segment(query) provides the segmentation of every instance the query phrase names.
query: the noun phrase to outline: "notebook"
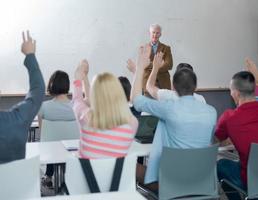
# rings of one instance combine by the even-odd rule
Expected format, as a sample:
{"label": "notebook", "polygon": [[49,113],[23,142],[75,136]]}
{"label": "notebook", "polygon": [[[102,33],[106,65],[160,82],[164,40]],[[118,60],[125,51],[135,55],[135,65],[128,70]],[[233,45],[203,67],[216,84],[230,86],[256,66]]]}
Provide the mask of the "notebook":
{"label": "notebook", "polygon": [[79,140],[63,140],[61,141],[64,146],[66,150],[71,151],[77,151],[79,148]]}

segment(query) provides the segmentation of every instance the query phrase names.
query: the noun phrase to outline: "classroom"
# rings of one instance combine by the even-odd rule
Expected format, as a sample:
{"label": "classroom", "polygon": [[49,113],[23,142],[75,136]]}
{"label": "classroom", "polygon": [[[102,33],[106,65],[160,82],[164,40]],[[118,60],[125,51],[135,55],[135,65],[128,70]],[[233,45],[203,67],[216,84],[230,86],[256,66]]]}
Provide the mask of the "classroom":
{"label": "classroom", "polygon": [[258,0],[159,0],[133,0],[129,1],[109,0],[64,0],[60,1],[42,0],[11,0],[2,3],[0,10],[0,23],[2,28],[0,39],[0,173],[3,177],[0,188],[0,199],[175,199],[179,198],[194,199],[258,199],[258,157],[258,55]]}

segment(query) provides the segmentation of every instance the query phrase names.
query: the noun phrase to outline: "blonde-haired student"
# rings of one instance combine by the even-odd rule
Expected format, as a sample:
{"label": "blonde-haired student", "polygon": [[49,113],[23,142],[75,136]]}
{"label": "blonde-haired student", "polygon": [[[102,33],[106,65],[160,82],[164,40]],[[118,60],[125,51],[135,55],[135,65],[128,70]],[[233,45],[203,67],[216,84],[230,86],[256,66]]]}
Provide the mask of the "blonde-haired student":
{"label": "blonde-haired student", "polygon": [[[122,87],[117,77],[109,73],[98,74],[93,78],[91,88],[87,76],[88,75],[89,67],[87,60],[83,60],[76,69],[75,74],[73,101],[73,107],[75,114],[80,126],[81,135],[80,138],[80,149],[79,151],[80,157],[92,159],[96,158],[123,157],[127,155],[130,146],[134,138],[138,125],[138,121],[133,115],[130,110]],[[83,91],[82,86],[84,83],[85,94],[85,98],[88,99],[87,104],[83,98]]]}

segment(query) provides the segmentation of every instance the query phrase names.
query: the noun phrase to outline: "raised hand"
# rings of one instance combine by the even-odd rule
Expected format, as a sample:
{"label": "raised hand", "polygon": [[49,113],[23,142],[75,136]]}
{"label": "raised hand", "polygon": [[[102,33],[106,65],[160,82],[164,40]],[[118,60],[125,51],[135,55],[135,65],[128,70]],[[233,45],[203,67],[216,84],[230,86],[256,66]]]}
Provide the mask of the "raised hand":
{"label": "raised hand", "polygon": [[128,70],[134,74],[136,70],[136,64],[130,59],[128,59],[127,62],[127,66]]}
{"label": "raised hand", "polygon": [[85,73],[85,75],[88,75],[89,69],[89,65],[87,60],[85,59],[83,59],[80,64],[80,65]]}
{"label": "raised hand", "polygon": [[[23,31],[22,34],[23,42],[21,48],[22,53],[26,55],[35,53],[36,49],[36,41],[31,38],[29,31],[28,32],[27,30],[26,35],[25,37],[25,33]],[[26,37],[27,36],[27,39]]]}
{"label": "raised hand", "polygon": [[75,79],[78,80],[83,80],[87,75],[89,71],[89,65],[87,60],[85,59],[81,61],[78,66],[76,70],[75,71]]}
{"label": "raised hand", "polygon": [[258,70],[256,65],[250,58],[246,58],[245,61],[245,65],[247,70],[252,73],[256,73]]}
{"label": "raised hand", "polygon": [[158,71],[164,64],[163,56],[165,54],[162,52],[158,52],[154,57],[153,64],[153,68],[156,68]]}
{"label": "raised hand", "polygon": [[137,61],[137,68],[142,69],[144,69],[148,67],[150,63],[150,57],[151,47],[148,43],[147,45],[143,46],[142,45],[139,49]]}

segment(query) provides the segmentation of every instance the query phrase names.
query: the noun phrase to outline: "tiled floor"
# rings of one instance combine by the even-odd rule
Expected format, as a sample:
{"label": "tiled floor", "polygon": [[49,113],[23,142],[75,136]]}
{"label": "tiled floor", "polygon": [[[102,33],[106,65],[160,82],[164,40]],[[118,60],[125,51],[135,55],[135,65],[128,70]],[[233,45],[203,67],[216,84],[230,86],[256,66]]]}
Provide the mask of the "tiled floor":
{"label": "tiled floor", "polygon": [[[55,194],[55,193],[54,189],[50,189],[49,187],[45,186],[44,187],[41,183],[41,196],[54,196]],[[43,164],[40,169],[40,177],[44,176],[46,168],[45,164],[44,166]]]}

